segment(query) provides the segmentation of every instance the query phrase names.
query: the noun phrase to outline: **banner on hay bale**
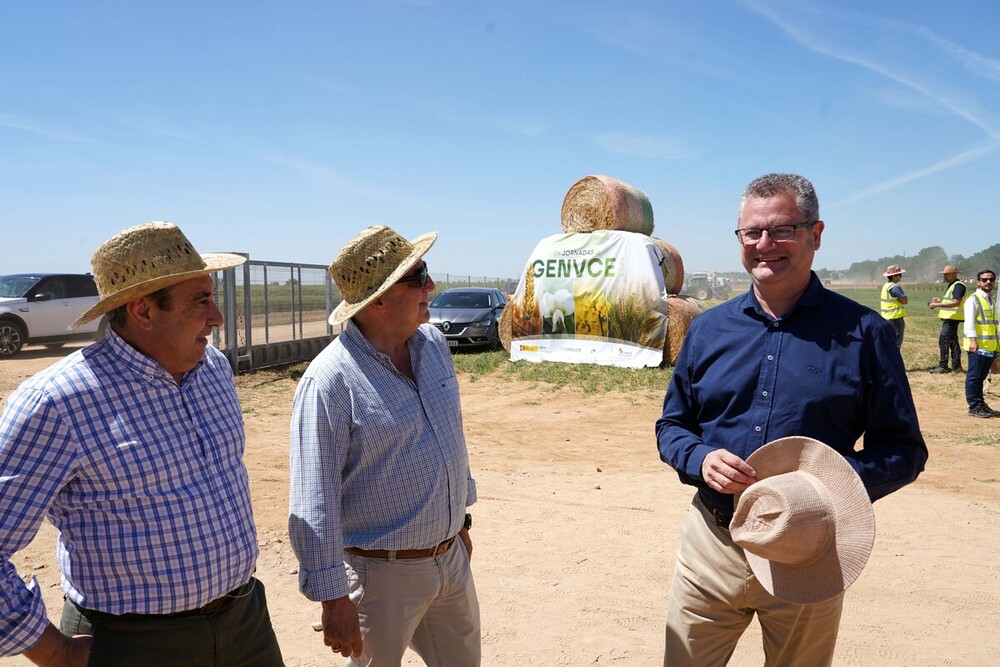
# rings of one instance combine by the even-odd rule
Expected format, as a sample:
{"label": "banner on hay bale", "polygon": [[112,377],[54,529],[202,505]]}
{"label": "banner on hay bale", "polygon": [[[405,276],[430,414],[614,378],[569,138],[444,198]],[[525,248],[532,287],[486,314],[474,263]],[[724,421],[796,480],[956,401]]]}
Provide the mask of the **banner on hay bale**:
{"label": "banner on hay bale", "polygon": [[667,305],[661,266],[663,254],[651,237],[631,232],[602,230],[588,233],[557,234],[541,240],[530,255],[512,301],[510,359],[516,360],[600,364],[634,368],[659,366],[662,360],[667,330]]}

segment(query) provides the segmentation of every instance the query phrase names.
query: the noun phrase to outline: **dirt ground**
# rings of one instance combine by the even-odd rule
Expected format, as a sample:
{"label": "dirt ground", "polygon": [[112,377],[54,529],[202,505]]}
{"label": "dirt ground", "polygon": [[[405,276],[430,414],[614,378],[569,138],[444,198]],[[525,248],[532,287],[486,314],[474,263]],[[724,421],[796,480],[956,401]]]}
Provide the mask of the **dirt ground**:
{"label": "dirt ground", "polygon": [[[575,391],[460,377],[466,433],[479,496],[475,514],[473,565],[482,613],[484,666],[543,665],[599,665],[660,666],[665,606],[677,543],[677,532],[692,494],[658,458],[652,431],[662,402],[662,392],[589,395]],[[961,376],[910,374],[922,426],[931,453],[928,468],[916,483],[876,503],[877,539],[866,569],[847,594],[835,664],[851,666],[996,665],[1000,656],[1000,421],[967,418]],[[266,584],[272,618],[288,667],[339,664],[309,625],[319,617],[318,607],[297,591],[296,563],[287,540],[287,432],[294,381],[267,371],[239,378],[248,434],[247,452],[260,544],[258,577]],[[53,621],[57,621],[62,598],[54,558],[54,530],[47,523],[31,545],[13,558],[21,574],[39,577]],[[30,348],[17,358],[0,362],[0,396],[66,352]],[[755,623],[743,638],[731,665],[761,665],[760,633]],[[1000,408],[1000,385],[986,398]],[[0,661],[12,665],[30,664],[20,657]],[[406,665],[424,664],[412,654]]]}

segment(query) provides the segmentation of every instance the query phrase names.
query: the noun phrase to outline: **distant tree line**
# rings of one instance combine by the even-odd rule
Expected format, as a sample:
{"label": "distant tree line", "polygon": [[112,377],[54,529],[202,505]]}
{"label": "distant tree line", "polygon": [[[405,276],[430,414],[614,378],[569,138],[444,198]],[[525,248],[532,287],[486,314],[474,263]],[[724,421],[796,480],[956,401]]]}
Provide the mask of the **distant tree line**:
{"label": "distant tree line", "polygon": [[907,282],[925,281],[932,282],[940,278],[940,270],[947,265],[955,265],[959,270],[961,279],[974,278],[979,271],[986,269],[1000,271],[1000,242],[966,258],[960,255],[949,255],[939,245],[922,249],[914,256],[895,255],[853,263],[845,270],[816,269],[816,273],[821,279],[839,282],[861,283],[868,282],[882,282],[886,267],[895,264],[906,270],[905,278]]}

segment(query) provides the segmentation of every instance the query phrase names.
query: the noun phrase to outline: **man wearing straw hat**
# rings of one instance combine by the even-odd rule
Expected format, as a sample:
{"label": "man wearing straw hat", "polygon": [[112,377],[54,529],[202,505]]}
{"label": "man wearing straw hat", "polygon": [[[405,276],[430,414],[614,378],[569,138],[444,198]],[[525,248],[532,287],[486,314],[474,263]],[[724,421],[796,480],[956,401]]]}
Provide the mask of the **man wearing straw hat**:
{"label": "man wearing straw hat", "polygon": [[[964,320],[964,311],[961,305],[966,293],[965,285],[958,279],[959,269],[953,265],[948,265],[940,272],[947,287],[943,297],[933,297],[927,306],[932,310],[937,310],[937,315],[941,322],[941,331],[939,337],[939,349],[940,357],[938,366],[930,370],[931,373],[963,372],[961,365],[961,348],[959,338],[959,329]],[[949,368],[949,354],[952,362]]]}
{"label": "man wearing straw hat", "polygon": [[[74,353],[20,385],[8,398],[0,423],[0,559],[0,651],[4,655],[23,654],[38,665],[188,666],[211,665],[281,666],[282,660],[269,618],[262,584],[253,577],[258,552],[246,469],[242,461],[245,442],[242,416],[229,363],[208,341],[212,328],[223,323],[214,301],[212,273],[244,262],[244,257],[228,254],[199,254],[176,226],[163,221],[128,228],[101,245],[91,259],[100,300],[71,326],[75,327],[106,314],[110,325],[106,338]],[[58,529],[57,558],[66,599],[59,631],[48,622],[37,580],[24,584],[9,561],[9,555],[28,545],[45,517]]]}
{"label": "man wearing straw hat", "polygon": [[[811,267],[825,229],[814,188],[808,180],[795,174],[769,174],[752,181],[743,192],[735,231],[743,262],[753,285],[746,294],[705,312],[693,321],[679,355],[656,428],[660,457],[676,471],[681,481],[698,488],[683,526],[668,606],[664,665],[725,665],[755,613],[761,623],[767,665],[817,666],[832,664],[845,589],[855,579],[871,545],[869,530],[857,531],[861,548],[848,552],[838,525],[865,525],[865,505],[914,481],[928,456],[893,329],[876,312],[824,288]],[[865,503],[837,491],[856,477]],[[831,453],[845,463],[833,479],[818,473],[829,465]],[[790,444],[764,446],[787,437],[797,438]]]}
{"label": "man wearing straw hat", "polygon": [[417,652],[429,667],[470,667],[481,664],[479,608],[471,571],[471,517],[465,509],[476,501],[476,486],[470,474],[457,383],[450,351],[443,336],[429,323],[428,296],[435,286],[422,257],[434,243],[437,233],[426,234],[410,242],[386,226],[365,228],[342,248],[328,269],[344,298],[328,321],[345,326],[342,333],[310,364],[295,394],[291,427],[290,539],[299,562],[299,588],[310,600],[321,602],[323,641],[352,665],[398,667],[408,646]]}
{"label": "man wearing straw hat", "polygon": [[908,302],[908,298],[899,283],[905,270],[896,265],[890,265],[883,275],[886,279],[881,290],[880,306],[882,317],[888,321],[894,330],[897,342],[897,347],[901,348],[904,336],[906,311],[905,306]]}

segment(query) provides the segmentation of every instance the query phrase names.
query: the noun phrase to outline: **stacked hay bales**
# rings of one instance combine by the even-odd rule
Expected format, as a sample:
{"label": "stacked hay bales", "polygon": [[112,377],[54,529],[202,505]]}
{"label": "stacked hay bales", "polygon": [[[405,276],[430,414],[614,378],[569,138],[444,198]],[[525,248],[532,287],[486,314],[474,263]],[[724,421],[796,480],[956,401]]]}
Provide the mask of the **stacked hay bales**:
{"label": "stacked hay bales", "polygon": [[510,352],[512,336],[512,312],[514,309],[514,302],[510,301],[506,305],[502,311],[498,321],[498,330],[500,341],[505,351]]}
{"label": "stacked hay bales", "polygon": [[686,337],[694,318],[702,312],[702,308],[698,301],[686,296],[670,296],[667,300],[668,313],[667,318],[667,328],[664,346],[664,355],[663,360],[664,364],[673,367],[676,363],[682,343]]}
{"label": "stacked hay bales", "polygon": [[643,323],[642,342],[664,342],[664,362],[672,366],[676,361],[681,345],[693,320],[702,310],[697,302],[686,297],[678,297],[684,282],[684,267],[682,257],[675,247],[664,240],[652,236],[654,225],[653,209],[645,192],[610,176],[602,175],[589,175],[580,179],[571,186],[564,197],[561,210],[561,221],[564,232],[588,232],[605,229],[634,232],[648,235],[663,254],[660,268],[663,275],[668,309],[667,317],[663,321],[654,317]]}
{"label": "stacked hay bales", "polygon": [[[615,178],[604,175],[588,175],[575,182],[565,194],[560,213],[562,230],[567,233],[584,233],[602,230],[623,231],[646,235],[656,245],[662,255],[659,262],[667,297],[667,313],[653,313],[639,324],[635,341],[646,347],[663,348],[663,362],[672,366],[676,361],[680,348],[693,320],[702,310],[696,301],[679,296],[684,280],[684,265],[680,254],[675,247],[663,240],[652,236],[654,226],[653,209],[645,192]],[[498,321],[500,340],[505,350],[510,351],[512,339],[542,334],[540,309],[534,293],[533,278],[529,270],[524,277],[525,288],[522,300],[510,302],[504,309]],[[577,332],[589,322],[587,316],[589,304],[582,304],[575,307]],[[585,334],[599,336],[609,334],[592,326]],[[596,312],[595,321],[601,322],[600,312]]]}
{"label": "stacked hay bales", "polygon": [[565,195],[561,210],[562,229],[566,232],[589,232],[603,229],[625,231],[651,235],[654,227],[652,205],[644,192],[612,177],[601,175],[590,175],[575,182]]}
{"label": "stacked hay bales", "polygon": [[664,255],[661,264],[661,268],[664,279],[665,290],[668,295],[679,294],[683,286],[684,280],[684,268],[682,258],[678,252],[673,246],[659,238],[651,237]]}

